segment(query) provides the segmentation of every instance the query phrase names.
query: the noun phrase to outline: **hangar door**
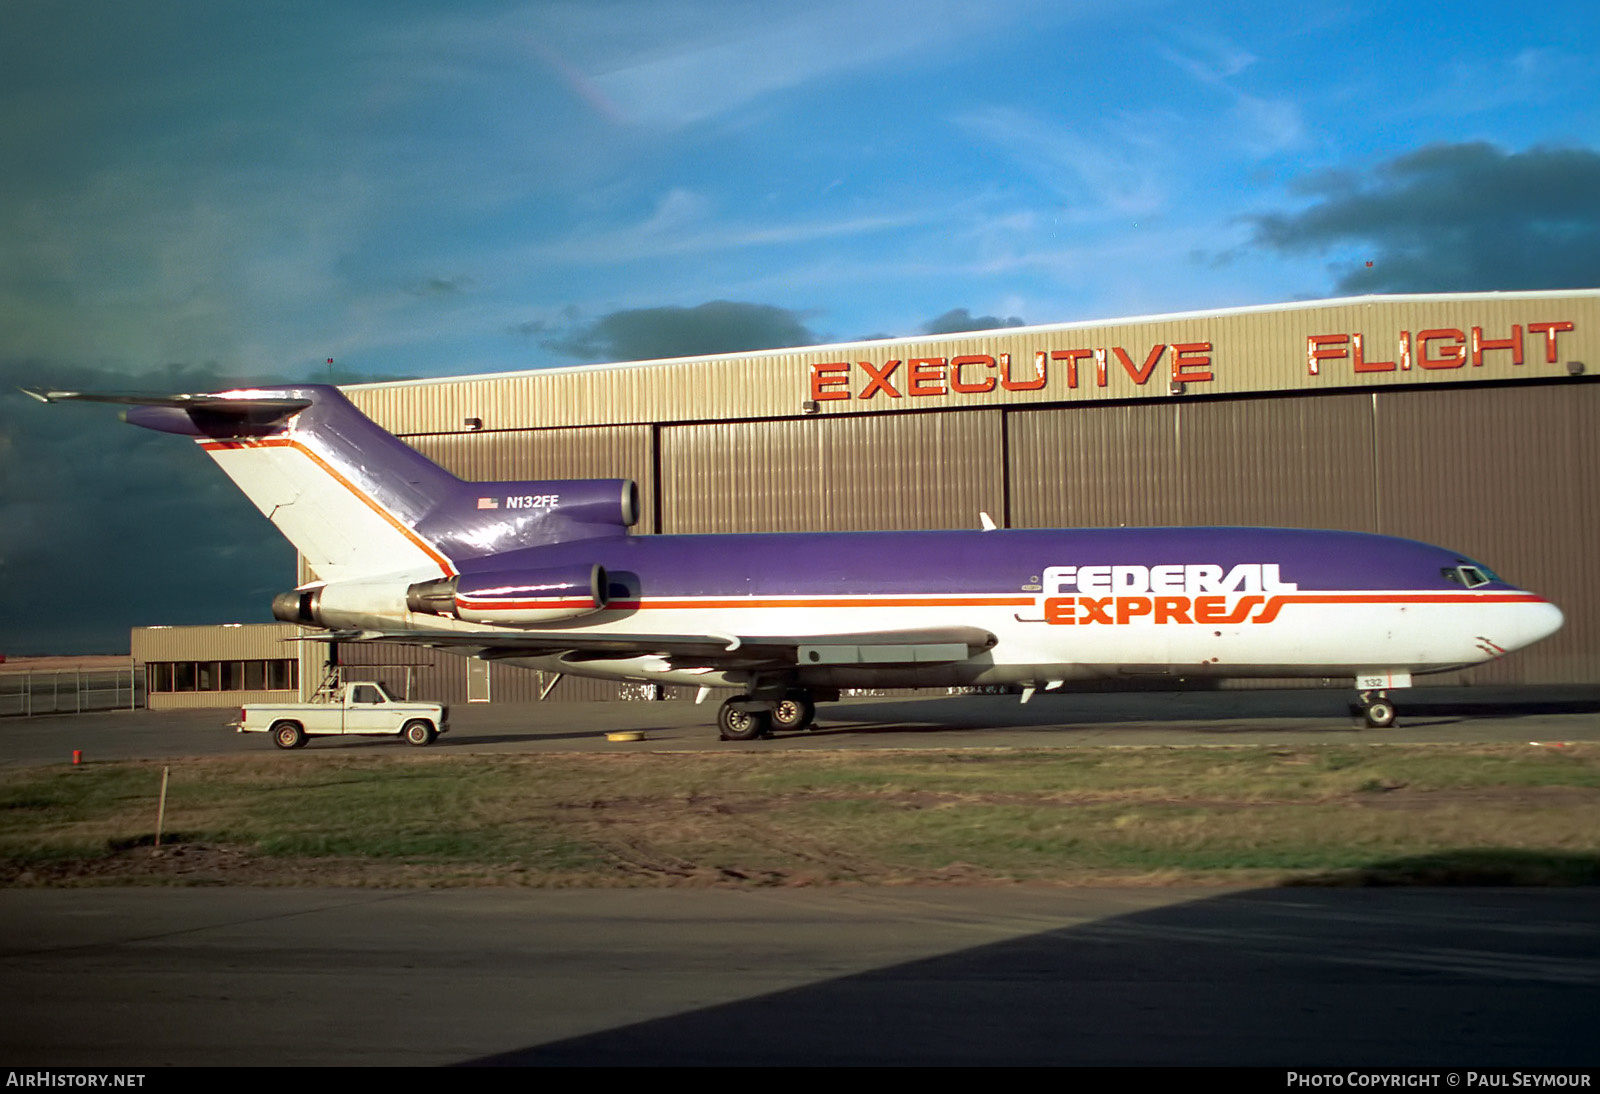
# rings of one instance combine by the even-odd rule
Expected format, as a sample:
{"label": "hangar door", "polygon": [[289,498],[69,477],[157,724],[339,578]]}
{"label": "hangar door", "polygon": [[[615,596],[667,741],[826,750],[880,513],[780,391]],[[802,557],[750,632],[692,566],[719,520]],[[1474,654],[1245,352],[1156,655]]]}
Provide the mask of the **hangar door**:
{"label": "hangar door", "polygon": [[980,511],[1000,522],[1004,509],[1003,456],[1000,410],[974,412],[878,415],[671,426],[660,430],[663,533],[711,533],[784,531],[901,530],[980,527]]}

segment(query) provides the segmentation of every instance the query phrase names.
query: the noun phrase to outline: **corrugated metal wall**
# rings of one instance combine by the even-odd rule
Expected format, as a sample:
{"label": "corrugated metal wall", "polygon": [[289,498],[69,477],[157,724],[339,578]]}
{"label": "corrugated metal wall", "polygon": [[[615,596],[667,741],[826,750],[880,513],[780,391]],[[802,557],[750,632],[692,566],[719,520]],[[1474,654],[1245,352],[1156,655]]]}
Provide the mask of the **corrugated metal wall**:
{"label": "corrugated metal wall", "polygon": [[1013,525],[1017,527],[1245,525],[1376,530],[1376,513],[1370,496],[1373,462],[1371,396],[1356,394],[1315,397],[1182,401],[1008,412],[1009,465]]}
{"label": "corrugated metal wall", "polygon": [[294,624],[271,624],[152,627],[136,627],[131,631],[131,650],[133,659],[139,663],[196,660],[242,660],[298,658],[301,644],[289,641],[300,633]]}
{"label": "corrugated metal wall", "polygon": [[653,517],[655,506],[654,460],[651,427],[637,425],[461,433],[406,437],[407,443],[458,477],[470,481],[512,481],[573,478],[622,478],[635,480],[640,489],[641,520],[635,531],[644,534],[654,532]]}
{"label": "corrugated metal wall", "polygon": [[279,690],[214,691],[200,692],[146,692],[146,708],[152,710],[214,709],[219,711],[218,721],[220,726],[237,716],[240,706],[256,703],[281,703],[298,701],[298,692],[293,689]]}
{"label": "corrugated metal wall", "polygon": [[955,528],[978,528],[980,510],[1001,521],[1004,512],[1003,451],[999,411],[791,420],[675,426],[661,430],[663,532],[667,533]]}
{"label": "corrugated metal wall", "polygon": [[[680,422],[706,419],[773,419],[801,416],[803,403],[815,399],[820,416],[1167,398],[1172,380],[1185,376],[1189,395],[1220,396],[1262,392],[1518,381],[1565,375],[1569,360],[1600,367],[1600,290],[1356,298],[1204,313],[1193,313],[755,352],[696,359],[586,367],[350,387],[348,393],[358,406],[396,433],[437,434],[467,431],[472,418],[488,430]],[[1308,338],[1329,338],[1314,372]],[[1046,382],[1032,386],[1038,353],[1045,353]],[[1460,335],[1433,339],[1426,353],[1419,337],[1427,331]],[[1469,359],[1474,327],[1479,329],[1479,364]],[[820,389],[812,386],[815,366],[825,368]],[[1493,347],[1516,334],[1517,350]],[[1449,358],[1458,345],[1467,358],[1458,365]]]}
{"label": "corrugated metal wall", "polygon": [[[377,679],[398,695],[409,685],[411,698],[464,705],[468,700],[467,685],[468,659],[447,652],[390,643],[342,643],[337,650],[348,679]],[[489,701],[499,703],[537,703],[541,691],[552,682],[553,675],[500,664],[489,664]],[[566,676],[557,683],[548,698],[553,701],[604,701],[620,699],[638,689],[612,681]]]}
{"label": "corrugated metal wall", "polygon": [[1178,404],[1178,445],[1186,524],[1277,526],[1377,531],[1377,519],[1370,493],[1373,465],[1373,432],[1370,397],[1363,394],[1208,401]]}
{"label": "corrugated metal wall", "polygon": [[1376,396],[1377,493],[1383,531],[1454,548],[1491,566],[1513,582],[1548,596],[1566,612],[1566,627],[1554,637],[1494,665],[1472,671],[1467,678],[1478,683],[1592,683],[1600,679],[1600,579],[1593,564],[1600,529],[1600,385],[1580,384],[1382,393]]}
{"label": "corrugated metal wall", "polygon": [[1015,528],[1153,526],[1183,523],[1176,403],[1143,403],[1115,406],[1013,411],[1007,414],[1011,523]]}

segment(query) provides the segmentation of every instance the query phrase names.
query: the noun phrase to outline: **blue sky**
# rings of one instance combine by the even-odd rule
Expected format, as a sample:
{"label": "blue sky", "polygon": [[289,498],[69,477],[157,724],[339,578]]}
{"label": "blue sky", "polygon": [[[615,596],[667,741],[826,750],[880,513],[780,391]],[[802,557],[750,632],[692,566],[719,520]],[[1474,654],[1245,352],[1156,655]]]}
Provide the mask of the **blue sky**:
{"label": "blue sky", "polygon": [[212,363],[230,376],[302,375],[333,355],[340,376],[449,374],[575,363],[566,335],[617,311],[731,300],[784,308],[823,341],[912,332],[951,308],[1039,323],[1279,301],[1336,292],[1340,273],[1375,257],[1373,241],[1349,237],[1291,251],[1262,244],[1253,217],[1305,210],[1328,172],[1366,177],[1426,145],[1488,142],[1502,154],[1597,145],[1596,16],[1585,4],[947,3],[570,3],[385,3],[137,3],[96,5],[7,3],[0,55],[0,340],[10,358],[130,370]]}
{"label": "blue sky", "polygon": [[[0,0],[0,382],[201,389],[219,380],[325,377],[332,356],[337,380],[448,375],[917,332],[958,323],[1077,321],[1368,292],[1600,286],[1600,20],[1586,3],[1040,3],[1023,0],[770,4],[715,2],[438,3],[161,0],[84,4]],[[0,393],[0,652],[126,648],[126,625],[264,618],[271,593],[292,582],[290,552],[191,447],[97,420],[90,408],[46,408]]]}

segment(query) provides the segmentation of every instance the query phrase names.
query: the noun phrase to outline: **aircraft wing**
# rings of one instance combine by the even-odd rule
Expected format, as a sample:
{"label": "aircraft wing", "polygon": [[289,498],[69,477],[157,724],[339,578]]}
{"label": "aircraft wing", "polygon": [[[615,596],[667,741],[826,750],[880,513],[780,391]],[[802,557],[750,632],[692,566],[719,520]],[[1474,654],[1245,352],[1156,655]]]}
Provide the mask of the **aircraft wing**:
{"label": "aircraft wing", "polygon": [[379,641],[444,648],[479,649],[479,656],[490,659],[571,654],[596,658],[646,656],[662,657],[676,665],[748,668],[758,666],[897,665],[958,662],[993,647],[998,639],[982,628],[957,627],[802,636],[740,636],[721,634],[686,635],[532,631],[527,632],[342,631],[307,637],[319,641]]}

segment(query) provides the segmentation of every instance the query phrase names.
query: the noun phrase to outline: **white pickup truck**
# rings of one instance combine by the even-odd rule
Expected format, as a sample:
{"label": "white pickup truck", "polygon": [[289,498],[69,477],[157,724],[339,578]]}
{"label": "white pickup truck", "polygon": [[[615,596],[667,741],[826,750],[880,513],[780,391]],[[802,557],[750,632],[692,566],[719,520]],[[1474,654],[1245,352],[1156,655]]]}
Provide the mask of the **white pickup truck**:
{"label": "white pickup truck", "polygon": [[448,731],[448,708],[436,703],[408,702],[396,699],[376,682],[352,682],[335,689],[327,701],[290,704],[253,704],[242,707],[239,721],[233,724],[237,732],[269,732],[276,746],[286,749],[301,748],[312,736],[358,735],[374,736],[401,735],[413,746],[431,745],[437,735]]}

